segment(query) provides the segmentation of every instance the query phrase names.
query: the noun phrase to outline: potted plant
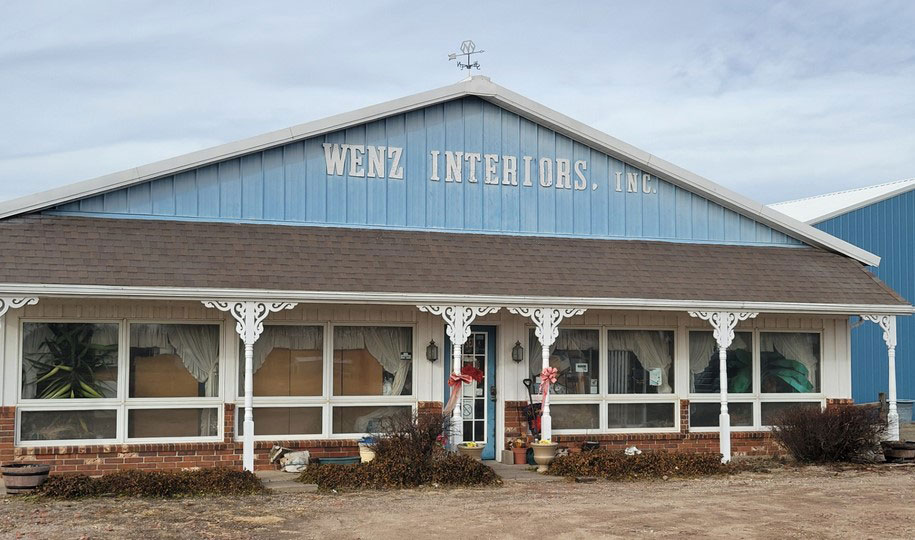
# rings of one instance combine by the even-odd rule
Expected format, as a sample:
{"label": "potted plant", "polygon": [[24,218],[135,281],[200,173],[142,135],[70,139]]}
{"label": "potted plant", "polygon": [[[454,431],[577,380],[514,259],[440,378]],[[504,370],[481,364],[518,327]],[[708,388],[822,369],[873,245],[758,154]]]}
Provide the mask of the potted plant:
{"label": "potted plant", "polygon": [[96,328],[91,324],[54,324],[46,325],[52,335],[41,344],[48,351],[31,355],[27,360],[36,372],[36,377],[33,382],[36,386],[36,397],[40,399],[97,398],[109,397],[110,382],[101,380],[100,375],[116,364],[117,345],[105,345],[93,343],[92,338]]}
{"label": "potted plant", "polygon": [[460,453],[471,457],[479,461],[482,461],[482,453],[486,445],[481,445],[475,442],[470,441],[458,444],[457,448]]}
{"label": "potted plant", "polygon": [[889,462],[899,462],[915,460],[915,442],[889,441],[882,441],[881,445],[885,459]]}
{"label": "potted plant", "polygon": [[527,450],[522,439],[517,439],[513,441],[511,448],[513,455],[513,463],[516,465],[522,465],[527,463]]}
{"label": "potted plant", "polygon": [[534,459],[538,466],[537,472],[546,472],[549,465],[554,461],[558,447],[558,443],[545,439],[538,440],[531,445],[534,455]]}

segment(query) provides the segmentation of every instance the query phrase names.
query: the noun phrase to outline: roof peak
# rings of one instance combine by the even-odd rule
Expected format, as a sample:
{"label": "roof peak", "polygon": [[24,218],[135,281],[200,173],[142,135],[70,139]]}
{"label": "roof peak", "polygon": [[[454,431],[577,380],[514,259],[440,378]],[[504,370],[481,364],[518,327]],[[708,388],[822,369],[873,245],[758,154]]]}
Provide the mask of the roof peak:
{"label": "roof peak", "polygon": [[831,218],[881,201],[900,194],[915,188],[915,178],[909,178],[873,185],[843,190],[771,204],[770,207],[806,223],[819,223]]}

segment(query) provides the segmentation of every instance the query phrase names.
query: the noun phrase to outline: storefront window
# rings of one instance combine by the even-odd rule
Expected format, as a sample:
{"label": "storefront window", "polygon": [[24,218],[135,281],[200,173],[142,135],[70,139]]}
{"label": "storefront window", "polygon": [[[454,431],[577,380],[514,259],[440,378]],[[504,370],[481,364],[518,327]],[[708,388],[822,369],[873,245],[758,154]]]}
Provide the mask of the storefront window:
{"label": "storefront window", "polygon": [[674,392],[674,340],[672,331],[610,330],[607,335],[608,339],[607,347],[608,351],[607,364],[608,394],[669,394]]}
{"label": "storefront window", "polygon": [[820,335],[816,333],[785,333],[763,332],[760,336],[760,353],[761,389],[763,393],[816,393],[820,391]]}
{"label": "storefront window", "polygon": [[70,323],[24,323],[22,333],[22,395],[24,399],[96,399],[117,397],[118,357],[118,324]]}
{"label": "storefront window", "polygon": [[[318,435],[322,433],[322,417],[323,409],[319,407],[259,407],[254,409],[255,436],[281,436]],[[237,432],[240,436],[244,436],[244,416],[243,412],[237,416],[238,420]]]}
{"label": "storefront window", "polygon": [[384,427],[386,420],[399,415],[410,414],[412,410],[410,406],[342,406],[333,408],[333,434],[368,433],[377,433]]}
{"label": "storefront window", "polygon": [[551,404],[552,429],[584,430],[593,430],[600,428],[600,413],[598,404]]}
{"label": "storefront window", "polygon": [[219,325],[168,324],[130,324],[130,357],[129,398],[213,397],[218,395],[219,371]]}
{"label": "storefront window", "polygon": [[[721,404],[717,402],[700,403],[692,402],[690,404],[689,419],[690,427],[719,427],[719,421]],[[730,420],[731,427],[742,427],[753,426],[753,403],[729,402],[728,405]]]}
{"label": "storefront window", "polygon": [[211,437],[217,435],[219,415],[217,408],[191,408],[147,409],[132,409],[128,411],[128,438],[178,438]]}
{"label": "storefront window", "polygon": [[117,433],[117,410],[39,411],[21,411],[20,416],[20,440],[32,442],[74,440],[116,439]]}
{"label": "storefront window", "polygon": [[[551,387],[551,392],[556,395],[573,394],[599,394],[599,330],[560,329],[557,339],[550,348],[549,366],[558,369],[558,381]],[[540,381],[539,376],[542,370],[541,355],[542,347],[532,328],[529,332],[529,342],[531,378],[535,381],[535,387],[539,387]]]}
{"label": "storefront window", "polygon": [[767,426],[772,425],[774,418],[783,411],[790,408],[801,407],[820,408],[821,404],[818,402],[761,402],[761,422],[763,426]]}
{"label": "storefront window", "polygon": [[[711,331],[691,331],[689,335],[690,381],[690,393],[720,393],[720,372],[719,349]],[[753,357],[751,332],[736,332],[732,343],[727,350],[728,393],[751,393],[753,389]]]}
{"label": "storefront window", "polygon": [[[254,346],[253,362],[254,378],[254,396],[321,396],[323,392],[323,326],[265,325],[264,331]],[[238,396],[244,396],[245,363],[244,346],[240,342],[238,369]]]}
{"label": "storefront window", "polygon": [[412,395],[412,370],[413,362],[412,345],[413,337],[411,328],[389,327],[353,327],[342,326],[334,328],[333,396],[405,396]]}

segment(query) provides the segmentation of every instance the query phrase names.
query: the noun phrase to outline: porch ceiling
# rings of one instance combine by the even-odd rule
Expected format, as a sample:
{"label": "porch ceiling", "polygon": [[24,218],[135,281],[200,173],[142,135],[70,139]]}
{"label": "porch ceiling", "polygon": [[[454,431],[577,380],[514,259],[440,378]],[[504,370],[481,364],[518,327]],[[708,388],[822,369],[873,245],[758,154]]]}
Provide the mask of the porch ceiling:
{"label": "porch ceiling", "polygon": [[29,215],[0,221],[0,284],[15,284],[204,289],[450,295],[505,297],[634,299],[684,301],[886,306],[897,309],[909,304],[851,258],[814,248],[762,247],[656,241],[613,240],[320,227]]}

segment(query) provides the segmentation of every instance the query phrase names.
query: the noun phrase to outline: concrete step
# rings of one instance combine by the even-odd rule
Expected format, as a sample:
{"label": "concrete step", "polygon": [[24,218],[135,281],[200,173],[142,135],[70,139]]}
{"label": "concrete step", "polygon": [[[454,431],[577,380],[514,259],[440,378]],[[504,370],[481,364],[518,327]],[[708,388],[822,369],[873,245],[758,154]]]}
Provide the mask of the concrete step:
{"label": "concrete step", "polygon": [[281,471],[260,471],[255,474],[261,479],[265,487],[276,493],[312,493],[317,491],[317,486],[313,484],[306,484],[296,481],[298,474],[294,473],[288,473]]}

